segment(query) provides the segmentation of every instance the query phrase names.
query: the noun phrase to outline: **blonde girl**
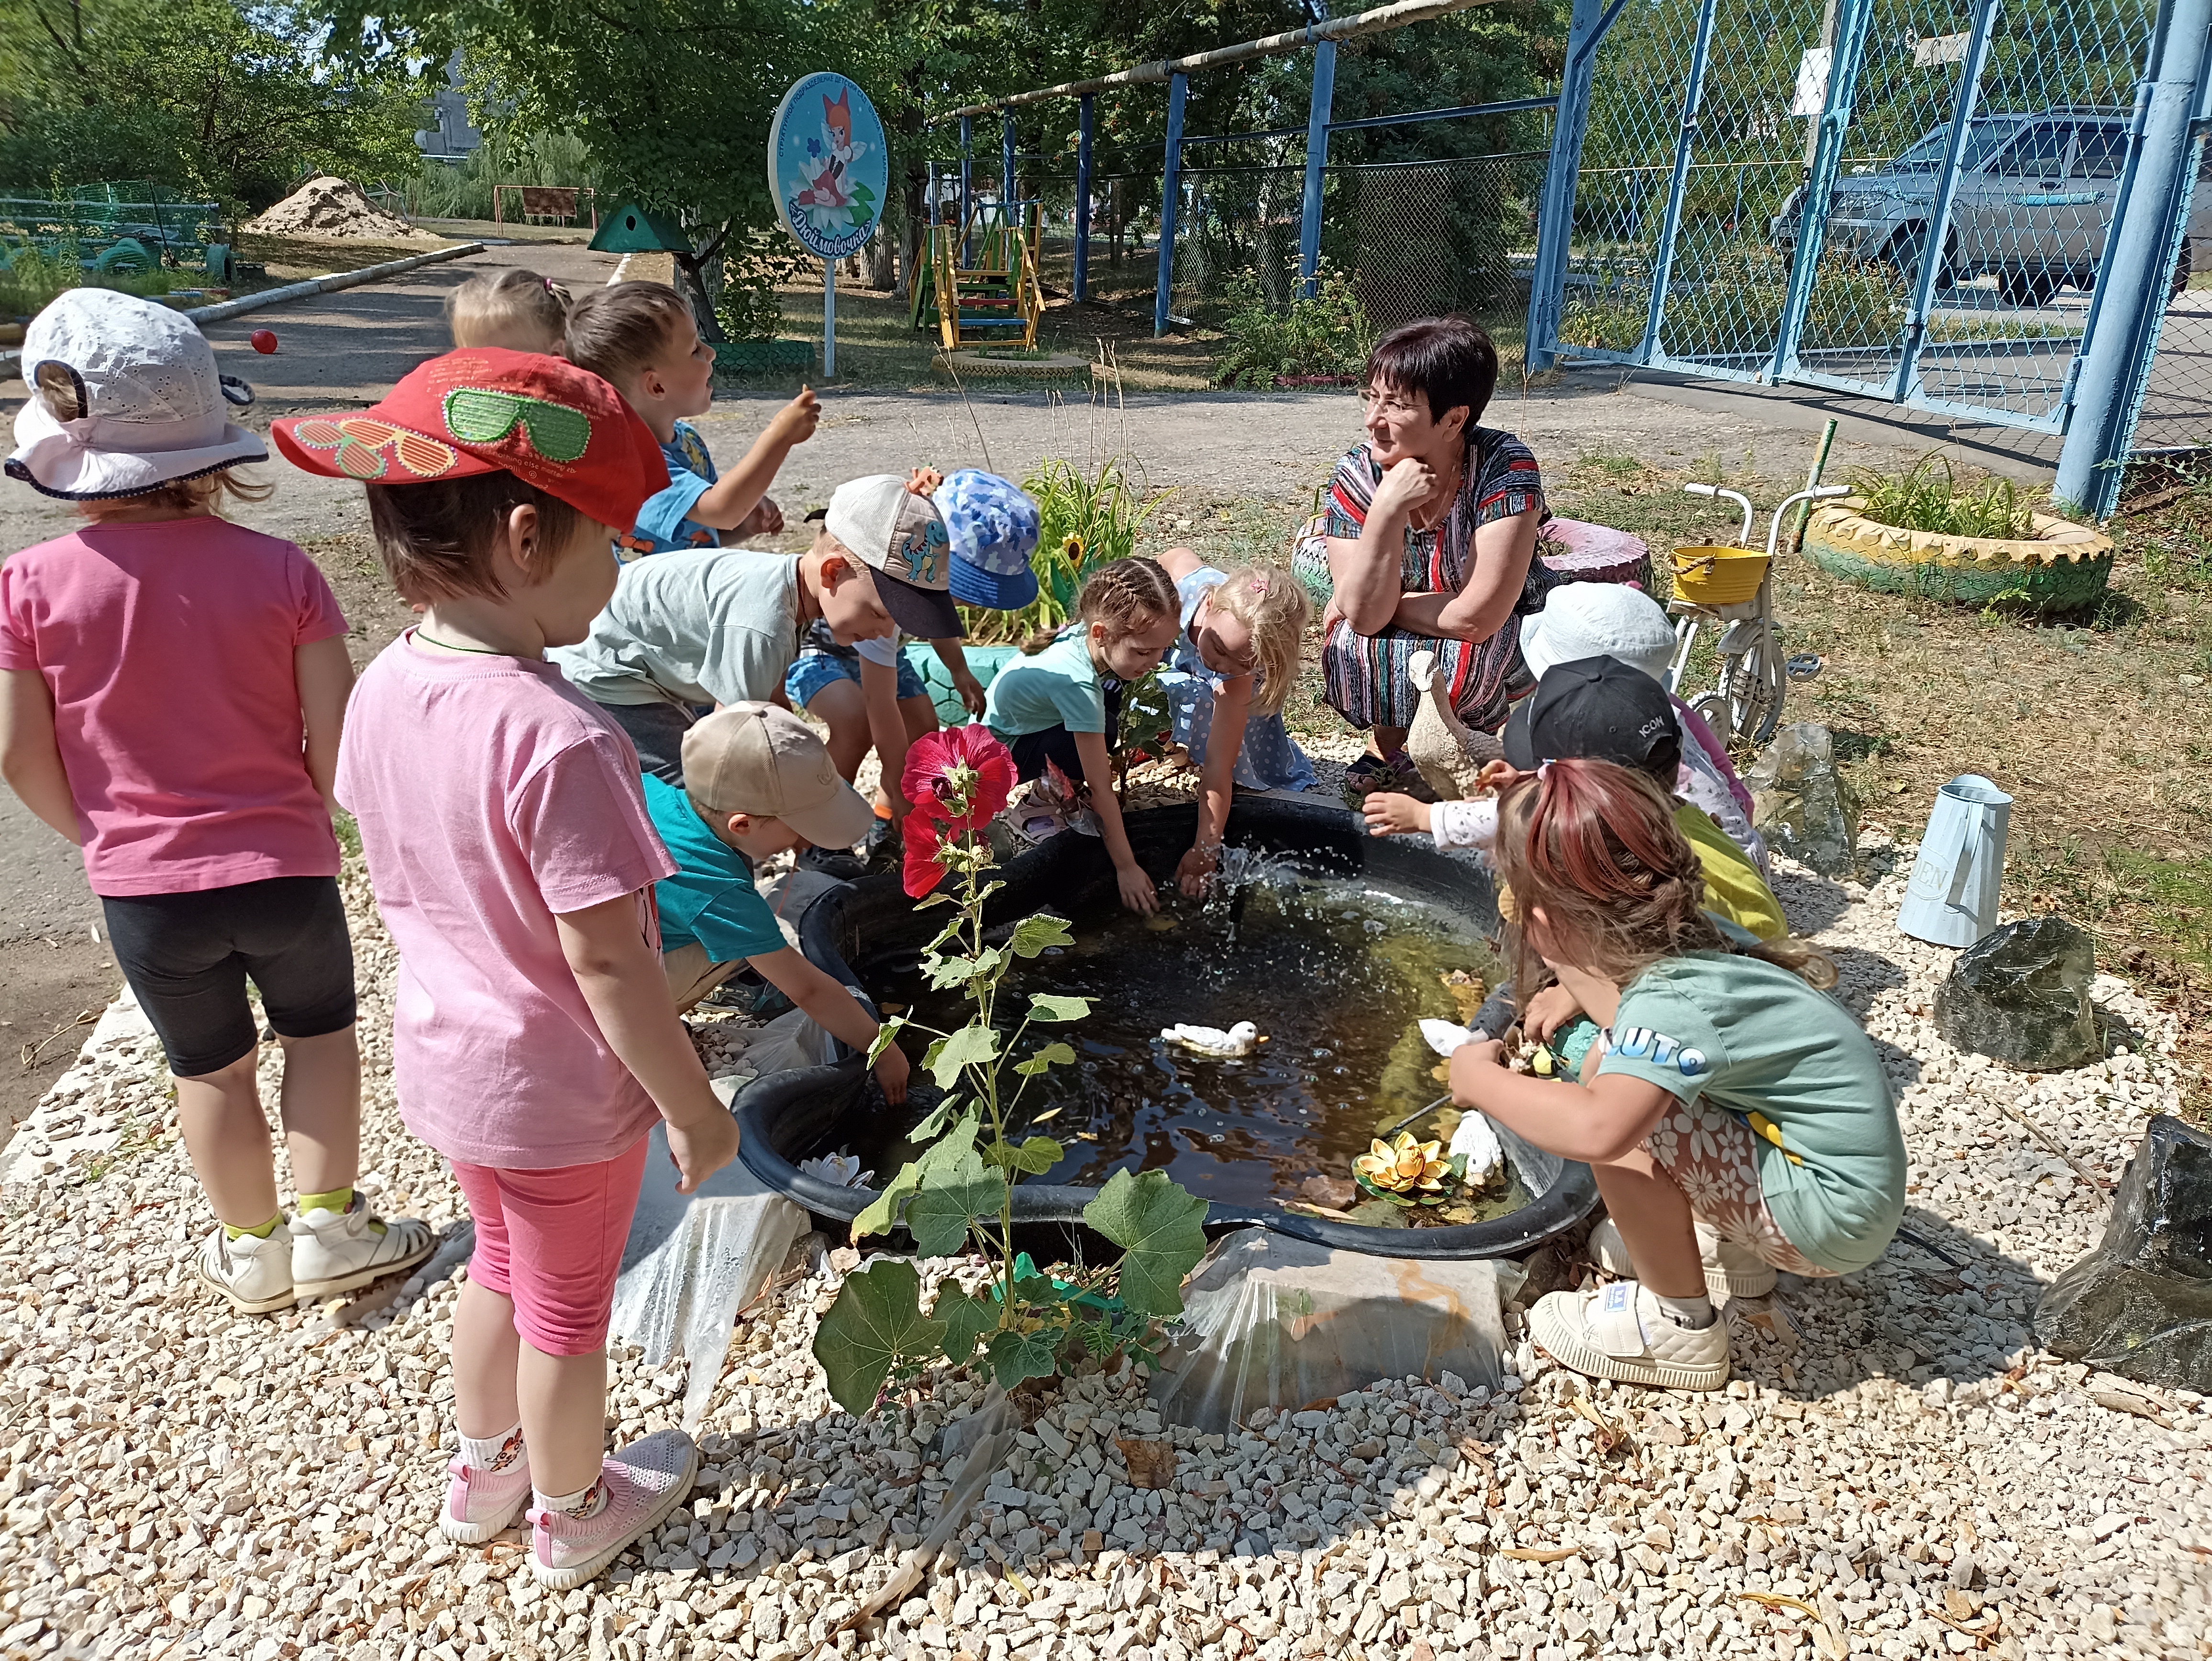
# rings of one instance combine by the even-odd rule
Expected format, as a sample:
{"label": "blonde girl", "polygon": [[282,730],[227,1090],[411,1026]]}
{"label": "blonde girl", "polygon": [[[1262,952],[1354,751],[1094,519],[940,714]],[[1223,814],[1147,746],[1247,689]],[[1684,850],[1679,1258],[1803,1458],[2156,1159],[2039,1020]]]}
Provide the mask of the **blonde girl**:
{"label": "blonde girl", "polygon": [[1850,1013],[1820,989],[1834,983],[1832,964],[1789,938],[1732,952],[1705,910],[1701,862],[1674,823],[1671,803],[1650,778],[1606,761],[1551,761],[1502,797],[1496,859],[1514,899],[1509,935],[1522,1000],[1554,977],[1603,1028],[1575,1083],[1509,1072],[1497,1042],[1468,1043],[1451,1057],[1453,1097],[1553,1153],[1590,1163],[1610,1217],[1590,1241],[1598,1264],[1620,1278],[1598,1290],[1548,1293],[1530,1313],[1531,1337],[1560,1363],[1590,1376],[1678,1389],[1718,1390],[1729,1377],[1729,1338],[1711,1298],[1769,1293],[1778,1269],[1812,1277],[1851,1273],[1881,1256],[1901,1219],[1907,1165],[1893,1103],[1872,1043]]}
{"label": "blonde girl", "polygon": [[1297,674],[1311,605],[1304,588],[1288,572],[1262,565],[1222,570],[1206,564],[1190,549],[1177,548],[1162,555],[1159,563],[1176,586],[1182,630],[1160,678],[1173,712],[1175,739],[1203,757],[1197,837],[1176,871],[1184,894],[1196,898],[1216,868],[1233,788],[1307,791],[1316,784],[1311,764],[1291,738],[1280,715],[1281,706]]}
{"label": "blonde girl", "polygon": [[1158,905],[1152,879],[1137,862],[1128,843],[1113,786],[1112,751],[1117,743],[1123,689],[1156,668],[1181,631],[1182,614],[1176,586],[1157,561],[1133,557],[1104,565],[1087,578],[1079,597],[1077,621],[1066,629],[1032,637],[1019,657],[1000,671],[988,691],[984,722],[1012,751],[1020,780],[1036,780],[1053,770],[1079,784],[1115,870],[1122,904],[1141,915],[1152,913]]}
{"label": "blonde girl", "polygon": [[536,272],[516,267],[476,274],[448,294],[444,307],[456,347],[492,347],[562,356],[571,302],[568,289]]}

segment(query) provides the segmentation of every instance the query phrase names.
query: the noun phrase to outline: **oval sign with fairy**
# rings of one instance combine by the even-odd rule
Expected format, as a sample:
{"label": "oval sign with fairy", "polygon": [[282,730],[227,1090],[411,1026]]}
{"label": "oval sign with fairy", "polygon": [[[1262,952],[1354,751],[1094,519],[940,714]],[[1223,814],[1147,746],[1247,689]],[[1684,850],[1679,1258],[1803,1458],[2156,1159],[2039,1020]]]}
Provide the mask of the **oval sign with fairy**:
{"label": "oval sign with fairy", "polygon": [[854,82],[837,73],[821,72],[804,76],[786,92],[771,125],[767,149],[770,187],[784,224],[805,249],[824,260],[837,261],[855,252],[869,241],[881,213],[890,173],[884,131],[868,97]]}

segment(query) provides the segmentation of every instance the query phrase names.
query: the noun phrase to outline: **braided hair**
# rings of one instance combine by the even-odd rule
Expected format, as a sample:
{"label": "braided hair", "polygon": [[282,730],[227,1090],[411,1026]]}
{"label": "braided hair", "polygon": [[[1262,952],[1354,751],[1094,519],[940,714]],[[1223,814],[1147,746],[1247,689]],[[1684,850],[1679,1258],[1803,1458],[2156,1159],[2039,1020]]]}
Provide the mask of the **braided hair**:
{"label": "braided hair", "polygon": [[[1701,861],[1674,822],[1673,803],[1652,778],[1609,762],[1580,758],[1553,761],[1508,790],[1501,800],[1496,862],[1513,896],[1507,942],[1522,1002],[1553,978],[1530,938],[1530,913],[1540,908],[1546,941],[1554,952],[1624,987],[1658,960],[1695,952],[1734,949],[1703,907],[1705,887]],[[1818,988],[1833,985],[1833,963],[1800,940],[1786,939],[1744,948],[1746,953],[1788,969]]]}
{"label": "braided hair", "polygon": [[[1085,580],[1078,599],[1076,621],[1083,626],[1103,625],[1109,636],[1118,637],[1139,632],[1158,618],[1179,616],[1180,608],[1175,584],[1158,562],[1148,557],[1129,557],[1100,565]],[[1025,655],[1042,653],[1057,638],[1058,630],[1046,630],[1032,634],[1021,646]]]}

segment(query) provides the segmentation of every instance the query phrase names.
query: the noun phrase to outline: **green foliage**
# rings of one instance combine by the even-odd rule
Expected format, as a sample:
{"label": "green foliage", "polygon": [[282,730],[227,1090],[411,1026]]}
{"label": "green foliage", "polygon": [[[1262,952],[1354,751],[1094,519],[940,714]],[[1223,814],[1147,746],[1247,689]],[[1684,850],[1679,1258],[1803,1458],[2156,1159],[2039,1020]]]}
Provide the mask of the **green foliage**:
{"label": "green foliage", "polygon": [[[1678,265],[1670,281],[1659,345],[1665,353],[1677,358],[1771,354],[1778,335],[1788,290],[1788,264],[1774,251],[1756,248],[1713,259],[1703,271]],[[1810,299],[1800,344],[1802,350],[1878,346],[1896,338],[1908,299],[1904,279],[1892,266],[1824,261]],[[1592,299],[1577,299],[1565,307],[1559,328],[1562,343],[1632,353],[1642,340],[1650,297],[1649,289],[1626,283]]]}
{"label": "green foliage", "polygon": [[1851,475],[1851,488],[1864,502],[1863,516],[1882,524],[1940,535],[2002,538],[2027,538],[2031,535],[2036,494],[2008,479],[1991,478],[1976,490],[1959,490],[1949,460],[1930,451],[1901,477],[1863,469]]}
{"label": "green foliage", "polygon": [[733,235],[722,258],[722,284],[716,298],[717,316],[732,341],[775,339],[782,326],[782,307],[778,285],[793,280],[810,261],[803,250],[780,228],[767,230],[756,228]]}
{"label": "green foliage", "polygon": [[[598,169],[583,139],[570,131],[528,131],[496,121],[484,131],[483,143],[461,164],[422,161],[404,190],[410,212],[424,217],[484,220],[492,219],[494,185],[533,185],[598,187]],[[507,216],[520,212],[520,203],[510,192],[502,209]],[[604,198],[599,204],[602,213],[612,211],[621,204]],[[589,227],[588,208],[579,204],[584,226]]]}
{"label": "green foliage", "polygon": [[1016,961],[1073,941],[1066,920],[1045,915],[1023,920],[1004,947],[985,945],[984,916],[993,856],[981,824],[990,809],[975,805],[977,775],[963,767],[940,774],[936,790],[954,820],[945,834],[939,858],[956,880],[951,917],[924,952],[923,968],[939,986],[964,985],[975,1018],[951,1033],[907,1019],[901,1025],[933,1036],[925,1063],[949,1097],[910,1135],[916,1142],[938,1138],[897,1172],[853,1225],[853,1238],[888,1232],[902,1221],[923,1256],[952,1256],[971,1243],[991,1266],[988,1295],[945,1282],[927,1318],[904,1279],[882,1279],[882,1263],[848,1278],[823,1323],[814,1348],[837,1401],[854,1414],[866,1411],[889,1380],[938,1360],[966,1366],[981,1348],[990,1377],[1003,1388],[1122,1349],[1149,1357],[1154,1320],[1181,1312],[1180,1282],[1203,1252],[1205,1204],[1161,1172],[1118,1173],[1085,1214],[1095,1229],[1124,1250],[1117,1266],[1060,1275],[1040,1273],[1012,1244],[1013,1185],[1053,1170],[1066,1150],[1049,1136],[1014,1135],[1030,1080],[1078,1059],[1067,1042],[1031,1036],[1033,1026],[1080,1021],[1091,1010],[1085,997],[1036,994],[1010,1034],[997,1025],[1004,978]]}
{"label": "green foliage", "polygon": [[1025,490],[1038,502],[1041,538],[1030,562],[1039,584],[1038,598],[1016,612],[978,611],[969,613],[969,637],[982,643],[1010,643],[1062,627],[1073,618],[1083,581],[1100,565],[1133,555],[1139,533],[1166,498],[1166,491],[1147,495],[1131,477],[1121,457],[1109,457],[1088,475],[1062,458],[1046,459],[1024,482]]}
{"label": "green foliage", "polygon": [[0,0],[0,37],[8,40],[0,88],[0,183],[56,178],[69,185],[118,179],[144,179],[253,211],[283,196],[306,173],[325,169],[358,179],[410,175],[419,164],[412,139],[427,83],[422,63],[389,53],[341,64],[325,51],[326,27],[308,8],[283,0],[250,6],[207,0]]}
{"label": "green foliage", "polygon": [[1277,301],[1267,297],[1256,273],[1246,271],[1231,287],[1231,309],[1224,327],[1231,343],[1215,364],[1214,379],[1222,386],[1270,387],[1277,377],[1350,376],[1361,373],[1376,334],[1348,275],[1323,262],[1316,295]]}

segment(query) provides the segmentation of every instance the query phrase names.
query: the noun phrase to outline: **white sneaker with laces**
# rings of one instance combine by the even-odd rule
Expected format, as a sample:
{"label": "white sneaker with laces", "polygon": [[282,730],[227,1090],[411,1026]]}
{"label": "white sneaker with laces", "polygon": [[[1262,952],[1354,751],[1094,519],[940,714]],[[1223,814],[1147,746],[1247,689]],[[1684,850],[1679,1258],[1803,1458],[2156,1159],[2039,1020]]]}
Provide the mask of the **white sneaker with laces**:
{"label": "white sneaker with laces", "polygon": [[293,1237],[282,1220],[267,1238],[243,1235],[234,1240],[220,1223],[204,1244],[196,1258],[197,1273],[204,1284],[224,1294],[240,1313],[265,1313],[290,1306],[295,1300]]}
{"label": "white sneaker with laces", "polygon": [[[1723,1238],[1702,1220],[1694,1225],[1709,1294],[1715,1300],[1760,1298],[1771,1295],[1777,1285],[1777,1270],[1748,1249]],[[1589,1247],[1593,1262],[1606,1274],[1620,1278],[1632,1278],[1635,1272],[1624,1240],[1610,1218],[1601,1220],[1589,1236]]]}
{"label": "white sneaker with laces", "polygon": [[307,1301],[334,1296],[416,1267],[436,1250],[437,1238],[428,1224],[414,1218],[379,1219],[368,1211],[366,1197],[357,1190],[343,1213],[319,1208],[300,1213],[293,1220],[294,1241],[291,1268],[300,1300]]}
{"label": "white sneaker with laces", "polygon": [[1729,1378],[1729,1327],[1717,1316],[1707,1327],[1694,1329],[1677,1325],[1661,1308],[1653,1294],[1632,1280],[1620,1280],[1590,1291],[1549,1293],[1528,1313],[1530,1339],[1562,1365],[1587,1376],[1674,1389],[1711,1390],[1723,1387]]}
{"label": "white sneaker with laces", "polygon": [[568,1591],[589,1581],[635,1541],[657,1526],[690,1493],[698,1468],[698,1452],[690,1438],[678,1430],[655,1432],[605,1459],[602,1469],[603,1498],[597,1512],[583,1518],[532,1506],[527,1514],[532,1531],[531,1567],[538,1583],[550,1590]]}
{"label": "white sneaker with laces", "polygon": [[448,1462],[448,1496],[439,1523],[442,1535],[458,1543],[472,1544],[488,1541],[514,1523],[532,1496],[531,1474],[526,1449],[521,1457],[504,1469],[478,1470],[470,1468],[458,1453]]}

